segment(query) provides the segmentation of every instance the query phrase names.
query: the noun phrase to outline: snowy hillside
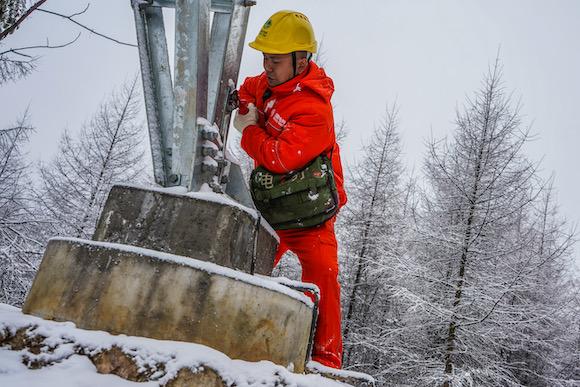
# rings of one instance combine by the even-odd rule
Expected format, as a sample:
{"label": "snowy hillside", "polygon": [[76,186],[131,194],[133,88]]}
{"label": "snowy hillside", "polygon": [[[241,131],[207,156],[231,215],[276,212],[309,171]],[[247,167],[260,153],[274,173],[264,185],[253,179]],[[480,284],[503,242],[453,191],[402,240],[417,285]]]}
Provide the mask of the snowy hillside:
{"label": "snowy hillside", "polygon": [[19,309],[0,303],[0,386],[52,387],[105,386],[180,386],[192,381],[196,374],[204,374],[210,380],[219,381],[228,386],[273,386],[334,387],[346,385],[314,374],[307,375],[295,374],[285,368],[268,361],[263,361],[255,363],[231,359],[225,355],[206,346],[181,342],[156,340],[122,335],[115,336],[102,331],[89,331],[77,329],[73,323],[48,321],[24,314]]}

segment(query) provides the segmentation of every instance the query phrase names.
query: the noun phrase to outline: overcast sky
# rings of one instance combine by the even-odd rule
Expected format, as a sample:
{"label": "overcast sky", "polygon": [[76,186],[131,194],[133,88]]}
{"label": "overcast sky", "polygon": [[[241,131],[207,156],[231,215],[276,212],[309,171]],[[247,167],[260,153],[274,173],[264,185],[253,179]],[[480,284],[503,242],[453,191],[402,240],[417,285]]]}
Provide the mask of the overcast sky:
{"label": "overcast sky", "polygon": [[[407,167],[420,170],[425,151],[425,140],[431,135],[442,137],[452,133],[456,108],[481,85],[481,80],[500,49],[505,85],[522,102],[524,123],[538,136],[525,150],[532,160],[542,160],[542,175],[547,177],[554,172],[561,212],[572,224],[580,221],[580,113],[580,0],[471,0],[389,0],[379,1],[305,0],[299,1],[259,0],[251,13],[247,41],[253,39],[267,17],[280,9],[293,9],[305,13],[313,24],[318,39],[323,41],[325,69],[334,80],[336,90],[333,101],[337,121],[345,120],[349,133],[343,147],[343,157],[347,163],[359,157],[361,146],[384,115],[386,104],[396,100],[400,107],[400,128]],[[60,133],[65,128],[75,131],[86,121],[111,91],[139,72],[137,49],[119,45],[83,31],[79,41],[64,49],[36,51],[41,57],[36,72],[27,78],[0,88],[0,127],[9,126],[28,106],[32,125],[38,130],[31,140],[30,155],[33,160],[48,160],[54,153]],[[129,0],[98,0],[90,3],[89,10],[77,19],[99,31],[124,41],[135,43],[133,18]],[[49,15],[35,13],[13,36],[5,40],[2,49],[40,44],[49,39],[51,44],[63,43],[75,37],[80,29],[71,23]],[[240,79],[261,72],[261,54],[245,46]],[[48,0],[43,8],[68,13],[79,11],[87,3],[80,1]],[[172,41],[172,14],[167,12],[166,18]]]}

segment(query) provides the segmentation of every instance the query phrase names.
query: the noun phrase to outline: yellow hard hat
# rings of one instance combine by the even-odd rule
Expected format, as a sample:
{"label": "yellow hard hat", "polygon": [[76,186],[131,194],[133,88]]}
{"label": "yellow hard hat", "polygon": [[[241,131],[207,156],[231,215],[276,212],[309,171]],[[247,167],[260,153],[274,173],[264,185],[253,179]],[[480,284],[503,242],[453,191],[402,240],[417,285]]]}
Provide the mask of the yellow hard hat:
{"label": "yellow hard hat", "polygon": [[311,53],[315,53],[317,49],[317,44],[312,26],[309,20],[304,14],[294,11],[283,10],[272,15],[264,24],[254,41],[248,44],[251,47],[266,54],[285,54],[297,51],[306,51]]}

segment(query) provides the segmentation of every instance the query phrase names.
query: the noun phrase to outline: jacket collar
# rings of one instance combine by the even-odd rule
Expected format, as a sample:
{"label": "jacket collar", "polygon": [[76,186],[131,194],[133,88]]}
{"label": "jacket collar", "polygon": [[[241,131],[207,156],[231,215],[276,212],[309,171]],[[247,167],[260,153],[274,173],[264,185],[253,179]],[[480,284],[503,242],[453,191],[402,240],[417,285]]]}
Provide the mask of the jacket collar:
{"label": "jacket collar", "polygon": [[[296,90],[297,85],[309,75],[315,65],[314,62],[309,62],[308,66],[305,71],[300,74],[281,84],[273,87],[268,87],[272,95],[280,95],[292,93]],[[264,75],[266,77],[265,72]]]}

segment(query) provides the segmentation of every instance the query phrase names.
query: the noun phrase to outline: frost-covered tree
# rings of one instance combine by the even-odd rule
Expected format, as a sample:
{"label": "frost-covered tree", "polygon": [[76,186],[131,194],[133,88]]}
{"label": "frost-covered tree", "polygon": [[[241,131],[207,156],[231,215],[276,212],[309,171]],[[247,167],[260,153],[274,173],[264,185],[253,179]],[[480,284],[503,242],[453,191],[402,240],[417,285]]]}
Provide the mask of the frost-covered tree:
{"label": "frost-covered tree", "polygon": [[19,19],[25,14],[27,0],[3,0],[0,4],[0,33],[2,33],[9,29],[16,24]]}
{"label": "frost-covered tree", "polygon": [[[14,81],[26,77],[35,69],[37,57],[28,53],[27,50],[32,47],[22,48],[16,48],[14,47],[7,49],[2,48],[3,39],[15,32],[24,19],[47,0],[40,0],[28,7],[29,0],[4,0],[0,2],[0,85],[8,81]],[[48,42],[44,47],[50,48]]]}
{"label": "frost-covered tree", "polygon": [[80,131],[78,138],[74,138],[68,131],[63,134],[56,157],[49,163],[40,167],[41,185],[37,196],[42,209],[56,224],[55,234],[86,238],[90,239],[95,228],[97,220],[112,184],[116,182],[135,182],[144,170],[142,142],[145,134],[142,127],[136,122],[140,103],[136,90],[136,80],[125,86],[120,92],[114,93],[110,99],[101,105],[94,117]]}
{"label": "frost-covered tree", "polygon": [[[544,292],[549,292],[547,286],[538,283],[546,259],[556,262],[553,254],[538,252],[538,220],[533,211],[541,192],[534,165],[523,155],[522,148],[529,138],[528,131],[522,127],[518,112],[502,87],[500,66],[497,62],[486,77],[482,88],[457,115],[455,133],[452,141],[431,141],[425,165],[428,186],[417,218],[417,234],[409,252],[399,264],[403,276],[395,293],[400,305],[408,305],[401,327],[408,340],[396,370],[420,386],[525,386],[519,379],[523,367],[535,373],[534,367],[525,365],[518,359],[511,362],[510,358],[528,341],[546,349],[551,339],[545,329],[555,317],[555,309],[537,298]],[[543,385],[567,385],[559,380],[553,379]],[[556,242],[551,248],[570,246]]]}
{"label": "frost-covered tree", "polygon": [[344,246],[341,256],[342,270],[341,282],[343,291],[343,317],[345,352],[344,356],[345,366],[354,367],[369,372],[376,370],[382,354],[375,341],[382,333],[386,325],[384,313],[390,308],[389,291],[390,269],[390,261],[401,252],[401,242],[405,227],[402,218],[403,201],[405,197],[402,183],[401,146],[397,130],[398,124],[397,109],[395,105],[387,109],[385,119],[374,131],[369,143],[364,148],[361,160],[348,169],[347,186],[349,201],[343,210],[337,227],[340,240]]}
{"label": "frost-covered tree", "polygon": [[41,13],[66,20],[74,24],[76,28],[87,31],[100,37],[122,45],[136,47],[134,44],[123,42],[113,38],[92,28],[87,26],[75,18],[85,13],[89,9],[89,4],[82,10],[77,11],[70,14],[63,14],[55,11],[42,8],[48,0],[2,0],[0,3],[0,85],[9,81],[16,81],[29,75],[36,67],[38,57],[35,53],[39,50],[61,48],[66,47],[76,42],[80,36],[80,32],[73,38],[66,43],[52,44],[47,40],[42,44],[35,43],[24,47],[17,47],[3,48],[4,40],[5,39],[16,32],[20,26],[34,14]]}
{"label": "frost-covered tree", "polygon": [[27,125],[26,115],[13,127],[0,130],[0,302],[19,306],[22,302],[36,270],[43,244],[37,238],[40,222],[34,211],[31,196],[31,190],[30,171],[23,154],[23,146],[27,143],[29,134],[34,130]]}
{"label": "frost-covered tree", "polygon": [[531,237],[527,239],[527,267],[521,274],[521,283],[510,294],[508,302],[513,305],[525,307],[524,312],[519,315],[519,323],[525,333],[512,336],[510,348],[503,352],[506,363],[513,365],[515,376],[522,385],[545,386],[570,385],[571,380],[565,370],[578,358],[579,350],[577,346],[575,330],[580,322],[577,317],[578,310],[574,308],[576,294],[570,271],[572,264],[571,256],[574,234],[558,216],[554,198],[553,179],[550,179],[530,213],[528,222],[520,226]]}

